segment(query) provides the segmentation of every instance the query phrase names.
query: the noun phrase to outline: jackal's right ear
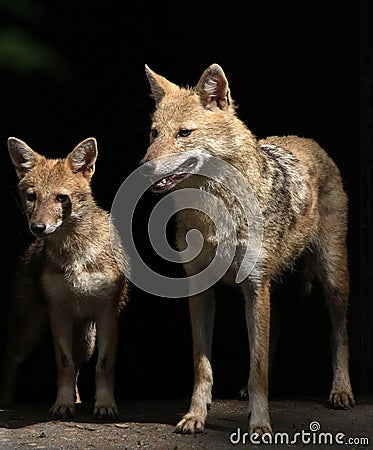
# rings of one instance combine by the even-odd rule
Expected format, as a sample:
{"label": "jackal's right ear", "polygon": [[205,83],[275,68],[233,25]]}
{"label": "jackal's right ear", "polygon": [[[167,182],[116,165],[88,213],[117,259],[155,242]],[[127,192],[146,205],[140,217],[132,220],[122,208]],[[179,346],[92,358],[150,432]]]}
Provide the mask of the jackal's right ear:
{"label": "jackal's right ear", "polygon": [[81,172],[85,178],[90,179],[94,172],[95,168],[95,164],[97,157],[98,152],[97,147],[97,142],[95,138],[88,138],[83,141],[77,145],[74,149],[67,157],[67,161],[71,168],[74,173]]}
{"label": "jackal's right ear", "polygon": [[150,84],[152,94],[150,95],[155,101],[157,103],[164,97],[167,92],[171,92],[177,90],[179,90],[178,86],[173,83],[169,81],[165,78],[157,74],[153,71],[145,64],[145,69],[146,75]]}
{"label": "jackal's right ear", "polygon": [[39,154],[31,149],[26,143],[21,140],[14,137],[9,137],[7,142],[8,146],[9,155],[15,167],[16,172],[20,180],[24,177],[26,173],[33,169],[39,158],[43,158]]}
{"label": "jackal's right ear", "polygon": [[195,88],[195,89],[199,96],[203,105],[208,108],[215,107],[225,110],[229,108],[233,103],[230,93],[229,85],[222,68],[217,64],[213,64],[205,70]]}

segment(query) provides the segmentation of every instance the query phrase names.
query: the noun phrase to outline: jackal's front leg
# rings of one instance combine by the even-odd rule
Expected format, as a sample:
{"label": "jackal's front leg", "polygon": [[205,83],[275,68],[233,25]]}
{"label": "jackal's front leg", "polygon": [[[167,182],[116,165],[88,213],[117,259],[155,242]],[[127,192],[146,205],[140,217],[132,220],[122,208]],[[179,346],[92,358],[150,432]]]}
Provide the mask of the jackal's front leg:
{"label": "jackal's front leg", "polygon": [[74,416],[75,408],[75,394],[76,372],[73,356],[73,322],[71,317],[63,313],[62,309],[59,309],[49,306],[49,312],[52,332],[54,344],[57,369],[57,397],[55,402],[50,411],[53,417],[57,419],[68,419]]}
{"label": "jackal's front leg", "polygon": [[118,334],[118,311],[113,308],[109,308],[103,312],[101,310],[96,322],[97,330],[97,335],[98,357],[96,368],[96,394],[93,414],[96,419],[113,419],[117,417],[118,413],[117,407],[114,396],[115,363]]}
{"label": "jackal's front leg", "polygon": [[176,426],[176,431],[180,433],[192,433],[203,432],[208,409],[211,404],[211,391],[213,382],[211,364],[211,354],[213,327],[215,308],[215,299],[212,287],[209,290],[201,294],[191,297],[189,301],[192,328],[194,355],[194,388],[189,411]]}
{"label": "jackal's front leg", "polygon": [[270,421],[268,401],[268,368],[269,346],[270,314],[269,281],[263,281],[260,286],[252,286],[248,280],[243,285],[243,290],[245,295],[246,307],[246,318],[248,330],[250,349],[250,373],[248,383],[249,406],[250,410],[249,431],[261,435],[272,432]]}

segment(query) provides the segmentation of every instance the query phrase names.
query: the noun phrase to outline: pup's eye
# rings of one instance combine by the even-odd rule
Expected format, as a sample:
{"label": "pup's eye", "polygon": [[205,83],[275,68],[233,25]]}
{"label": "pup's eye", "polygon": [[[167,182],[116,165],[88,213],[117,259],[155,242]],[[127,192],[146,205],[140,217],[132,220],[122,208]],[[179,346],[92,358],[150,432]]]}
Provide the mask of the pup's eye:
{"label": "pup's eye", "polygon": [[193,130],[187,129],[180,129],[177,135],[177,137],[187,137],[191,134]]}
{"label": "pup's eye", "polygon": [[61,202],[59,203],[63,203],[67,201],[68,199],[68,195],[62,194],[57,194],[56,197],[56,201]]}
{"label": "pup's eye", "polygon": [[154,128],[152,129],[151,130],[151,138],[154,139],[158,137],[158,130]]}
{"label": "pup's eye", "polygon": [[32,202],[34,202],[36,199],[36,194],[34,193],[27,193],[26,196],[27,201]]}

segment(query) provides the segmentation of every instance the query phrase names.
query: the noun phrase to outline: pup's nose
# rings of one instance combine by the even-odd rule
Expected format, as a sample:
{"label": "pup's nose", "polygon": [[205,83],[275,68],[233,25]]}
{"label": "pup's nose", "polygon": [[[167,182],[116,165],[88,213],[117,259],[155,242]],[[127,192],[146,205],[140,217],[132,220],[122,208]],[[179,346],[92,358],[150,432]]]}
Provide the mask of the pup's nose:
{"label": "pup's nose", "polygon": [[35,235],[40,236],[44,233],[46,229],[46,225],[43,223],[32,223],[30,226],[31,232]]}
{"label": "pup's nose", "polygon": [[140,172],[143,176],[150,177],[154,175],[155,169],[156,167],[154,162],[150,160],[149,161],[145,160],[141,160],[139,164],[139,168]]}

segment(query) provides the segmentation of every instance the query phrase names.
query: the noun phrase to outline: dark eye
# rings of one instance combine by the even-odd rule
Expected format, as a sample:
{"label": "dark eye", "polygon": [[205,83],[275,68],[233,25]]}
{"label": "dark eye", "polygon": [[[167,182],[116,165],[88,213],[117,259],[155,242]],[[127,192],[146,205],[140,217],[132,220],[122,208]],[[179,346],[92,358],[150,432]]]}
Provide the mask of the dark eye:
{"label": "dark eye", "polygon": [[177,137],[187,137],[191,134],[193,130],[187,129],[180,129],[177,135]]}
{"label": "dark eye", "polygon": [[56,196],[56,200],[61,203],[65,203],[68,199],[68,195],[61,194],[57,194]]}
{"label": "dark eye", "polygon": [[154,128],[152,129],[151,130],[151,138],[154,139],[158,137],[158,130]]}
{"label": "dark eye", "polygon": [[34,202],[36,199],[36,194],[34,193],[27,193],[26,196],[27,201],[32,202]]}

